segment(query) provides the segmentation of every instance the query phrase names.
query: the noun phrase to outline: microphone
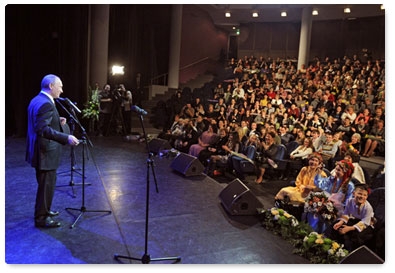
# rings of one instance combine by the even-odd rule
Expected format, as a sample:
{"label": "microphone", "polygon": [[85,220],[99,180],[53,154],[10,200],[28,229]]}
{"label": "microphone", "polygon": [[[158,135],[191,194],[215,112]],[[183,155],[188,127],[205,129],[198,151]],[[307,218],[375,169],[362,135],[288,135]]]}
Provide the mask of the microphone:
{"label": "microphone", "polygon": [[148,114],[145,110],[140,108],[136,105],[132,105],[131,108],[131,110],[135,112],[140,115],[146,115]]}
{"label": "microphone", "polygon": [[81,111],[71,100],[67,98],[63,98],[60,97],[56,99],[64,102],[70,106],[76,111],[79,113],[81,113]]}

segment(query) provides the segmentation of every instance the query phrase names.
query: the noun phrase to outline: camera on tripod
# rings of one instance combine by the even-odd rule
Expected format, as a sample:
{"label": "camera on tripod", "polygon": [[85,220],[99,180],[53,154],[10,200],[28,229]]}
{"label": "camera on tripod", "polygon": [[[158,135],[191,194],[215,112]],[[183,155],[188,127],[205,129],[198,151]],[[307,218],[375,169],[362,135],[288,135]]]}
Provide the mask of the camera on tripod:
{"label": "camera on tripod", "polygon": [[110,133],[111,131],[117,134],[125,133],[126,129],[125,128],[122,112],[123,101],[126,100],[126,89],[124,85],[120,84],[116,86],[116,88],[112,90],[111,94],[112,102],[112,107],[110,120],[108,126],[107,132]]}
{"label": "camera on tripod", "polygon": [[112,96],[113,102],[118,102],[118,103],[122,101],[122,100],[125,95],[122,93],[125,93],[124,88],[123,89],[121,85],[118,85],[118,87],[112,91]]}

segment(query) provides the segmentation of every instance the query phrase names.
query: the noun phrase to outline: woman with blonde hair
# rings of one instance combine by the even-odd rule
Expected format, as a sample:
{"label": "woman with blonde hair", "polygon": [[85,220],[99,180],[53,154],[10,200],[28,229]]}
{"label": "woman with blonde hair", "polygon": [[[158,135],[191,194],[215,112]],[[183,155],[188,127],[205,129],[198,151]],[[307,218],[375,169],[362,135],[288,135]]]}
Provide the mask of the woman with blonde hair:
{"label": "woman with blonde hair", "polygon": [[303,167],[300,171],[296,179],[295,183],[295,187],[291,186],[282,188],[275,196],[275,200],[282,200],[287,199],[294,202],[305,203],[305,198],[311,190],[315,189],[316,187],[314,184],[314,179],[317,174],[319,174],[323,177],[327,177],[325,173],[322,169],[322,159],[321,155],[317,153],[312,153],[308,158],[308,166]]}

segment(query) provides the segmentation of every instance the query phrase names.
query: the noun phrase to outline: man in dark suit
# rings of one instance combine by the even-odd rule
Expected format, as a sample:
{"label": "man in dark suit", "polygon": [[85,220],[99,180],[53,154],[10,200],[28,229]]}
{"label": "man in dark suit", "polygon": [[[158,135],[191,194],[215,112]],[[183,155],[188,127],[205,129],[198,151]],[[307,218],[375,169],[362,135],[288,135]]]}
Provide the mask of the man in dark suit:
{"label": "man in dark suit", "polygon": [[57,211],[51,211],[51,207],[56,183],[56,171],[59,166],[62,146],[66,144],[77,146],[79,142],[77,138],[67,133],[66,126],[66,119],[59,116],[59,114],[55,106],[54,99],[57,99],[63,93],[62,86],[62,82],[58,76],[50,74],[44,77],[41,83],[41,90],[39,94],[32,99],[28,107],[28,130],[27,141],[26,160],[36,171],[36,177],[38,185],[36,196],[35,209],[35,226],[47,228],[54,227],[59,227],[60,223],[51,218],[59,214]]}

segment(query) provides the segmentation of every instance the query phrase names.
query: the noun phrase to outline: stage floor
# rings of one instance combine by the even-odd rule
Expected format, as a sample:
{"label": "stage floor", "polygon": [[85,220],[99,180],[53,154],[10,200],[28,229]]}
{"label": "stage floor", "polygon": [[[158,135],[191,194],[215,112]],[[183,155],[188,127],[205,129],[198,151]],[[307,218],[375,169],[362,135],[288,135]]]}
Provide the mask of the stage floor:
{"label": "stage floor", "polygon": [[[52,209],[60,211],[60,215],[56,218],[63,226],[53,229],[43,229],[35,228],[33,218],[36,187],[35,172],[25,161],[25,138],[6,138],[5,143],[5,261],[9,264],[101,264],[142,263],[141,259],[148,253],[151,263],[171,263],[176,262],[171,258],[180,257],[182,264],[297,264],[310,263],[305,259],[292,253],[293,247],[286,241],[264,229],[256,216],[230,216],[219,201],[219,194],[233,179],[228,177],[221,177],[214,179],[203,174],[195,176],[187,177],[170,167],[174,158],[153,156],[153,169],[149,163],[145,144],[137,141],[126,141],[120,136],[112,137],[90,137],[93,147],[78,146],[74,149],[75,159],[75,170],[71,171],[71,150],[69,146],[64,146],[62,163],[58,170],[58,180]],[[272,207],[274,194],[289,182],[281,181],[271,181],[261,185],[255,185],[253,181],[254,177],[248,177],[246,185],[257,198],[268,208]],[[149,174],[148,227],[146,217],[147,205],[147,170]],[[138,259],[114,259],[115,254]],[[84,149],[86,157],[85,162],[81,159]],[[156,258],[167,258],[162,261],[155,261]],[[81,179],[84,170],[86,179]],[[80,186],[85,181],[85,187]]]}

